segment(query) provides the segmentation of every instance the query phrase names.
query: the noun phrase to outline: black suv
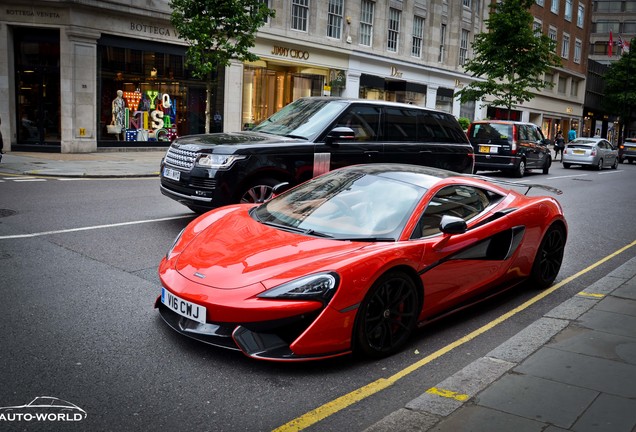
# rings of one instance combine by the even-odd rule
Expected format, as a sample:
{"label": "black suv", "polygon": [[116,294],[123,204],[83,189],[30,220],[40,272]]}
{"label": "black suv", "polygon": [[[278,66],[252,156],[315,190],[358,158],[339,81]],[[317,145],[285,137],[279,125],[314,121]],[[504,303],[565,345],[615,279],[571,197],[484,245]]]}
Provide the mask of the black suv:
{"label": "black suv", "polygon": [[450,114],[410,105],[380,101],[319,97],[298,99],[249,131],[186,136],[179,138],[172,143],[161,163],[161,193],[199,213],[216,207],[239,202],[261,202],[269,198],[275,185],[286,182],[295,185],[333,169],[353,164],[394,162],[431,166],[464,173],[472,173],[474,161],[473,150],[455,117]]}
{"label": "black suv", "polygon": [[527,169],[540,169],[547,175],[552,162],[551,153],[548,146],[550,141],[545,138],[540,128],[536,124],[521,122],[497,120],[474,121],[469,127],[467,134],[475,153],[475,170],[499,170],[508,172],[517,177],[523,177]]}

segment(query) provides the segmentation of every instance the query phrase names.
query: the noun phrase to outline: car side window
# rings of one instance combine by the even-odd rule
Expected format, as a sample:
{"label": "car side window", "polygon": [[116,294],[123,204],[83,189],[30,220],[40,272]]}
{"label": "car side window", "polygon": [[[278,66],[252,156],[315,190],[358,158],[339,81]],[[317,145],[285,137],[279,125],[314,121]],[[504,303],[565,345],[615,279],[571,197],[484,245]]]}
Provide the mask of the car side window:
{"label": "car side window", "polygon": [[524,125],[520,125],[519,128],[519,140],[528,142],[527,141],[531,140],[531,138],[529,135],[529,130],[528,126]]}
{"label": "car side window", "polygon": [[417,138],[417,111],[413,110],[391,107],[387,107],[385,110],[385,135],[384,140],[402,142],[415,141]]}
{"label": "car side window", "polygon": [[335,126],[342,126],[351,128],[354,131],[357,141],[376,141],[380,130],[380,115],[381,111],[379,107],[359,105],[352,105],[338,120]]}
{"label": "car side window", "polygon": [[479,215],[492,204],[502,199],[502,196],[491,192],[470,186],[464,185],[452,185],[439,190],[430,201],[411,236],[412,239],[426,237],[440,233],[440,226],[441,220],[444,215],[449,215],[459,217],[467,221]]}

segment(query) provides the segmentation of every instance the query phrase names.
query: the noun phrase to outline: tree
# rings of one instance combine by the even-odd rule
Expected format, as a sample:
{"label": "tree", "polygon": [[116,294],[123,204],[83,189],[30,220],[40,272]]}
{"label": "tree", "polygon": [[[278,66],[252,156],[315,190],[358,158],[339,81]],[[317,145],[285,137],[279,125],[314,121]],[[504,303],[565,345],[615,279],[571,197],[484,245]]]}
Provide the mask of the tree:
{"label": "tree", "polygon": [[219,67],[229,66],[231,58],[241,61],[256,61],[259,57],[249,51],[255,44],[255,34],[269,17],[274,17],[275,11],[267,7],[266,3],[261,0],[171,0],[170,5],[172,9],[171,22],[181,39],[185,40],[189,46],[186,53],[186,65],[192,68],[194,76],[206,80],[206,95],[205,132],[209,134],[211,119],[211,103],[214,78]]}
{"label": "tree", "polygon": [[512,106],[532,99],[536,96],[530,89],[540,90],[555,85],[543,79],[544,73],[561,64],[561,58],[555,53],[556,45],[555,41],[533,29],[533,16],[529,11],[535,0],[504,0],[490,4],[490,15],[486,22],[487,32],[476,35],[472,45],[474,57],[466,61],[464,69],[478,79],[458,92],[461,102],[483,100],[488,95],[494,97],[491,105],[507,107],[509,115]]}
{"label": "tree", "polygon": [[[605,109],[610,113],[619,116],[619,133],[624,134],[623,127],[631,122],[633,114],[636,114],[633,109],[636,105],[636,55],[630,48],[629,52],[624,50],[620,59],[609,66],[604,76],[604,84],[605,82],[603,104]],[[636,39],[632,39],[630,46],[633,47]],[[618,138],[622,143],[623,134]]]}

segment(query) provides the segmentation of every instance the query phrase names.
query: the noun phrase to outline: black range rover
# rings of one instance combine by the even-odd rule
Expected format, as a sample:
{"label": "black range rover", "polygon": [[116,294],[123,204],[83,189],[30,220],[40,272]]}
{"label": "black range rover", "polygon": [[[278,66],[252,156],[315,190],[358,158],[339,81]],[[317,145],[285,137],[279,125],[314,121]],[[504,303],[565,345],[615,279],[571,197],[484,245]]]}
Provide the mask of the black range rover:
{"label": "black range rover", "polygon": [[241,202],[261,202],[269,198],[275,185],[285,182],[295,185],[335,168],[359,163],[392,162],[431,166],[464,173],[472,173],[474,161],[473,149],[457,121],[451,114],[410,105],[380,101],[335,98],[330,97],[299,98],[249,131],[185,136],[173,141],[161,164],[161,192],[199,213],[224,205]]}

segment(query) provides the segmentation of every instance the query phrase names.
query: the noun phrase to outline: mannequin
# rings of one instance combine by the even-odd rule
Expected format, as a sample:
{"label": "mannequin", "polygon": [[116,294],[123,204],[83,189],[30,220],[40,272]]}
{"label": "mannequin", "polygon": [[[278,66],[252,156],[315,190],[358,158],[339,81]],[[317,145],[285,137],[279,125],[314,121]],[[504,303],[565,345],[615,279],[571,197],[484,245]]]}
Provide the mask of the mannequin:
{"label": "mannequin", "polygon": [[116,134],[118,142],[120,139],[120,134],[122,134],[124,129],[125,113],[125,101],[123,98],[123,91],[118,89],[116,98],[112,102],[112,119],[111,124],[116,125],[120,127],[120,132]]}

